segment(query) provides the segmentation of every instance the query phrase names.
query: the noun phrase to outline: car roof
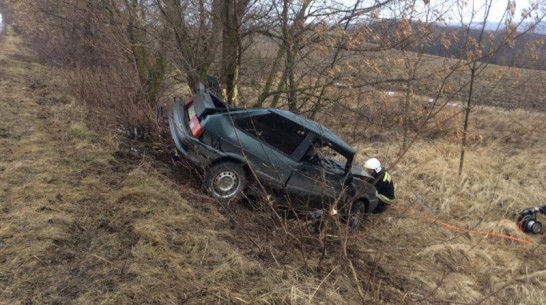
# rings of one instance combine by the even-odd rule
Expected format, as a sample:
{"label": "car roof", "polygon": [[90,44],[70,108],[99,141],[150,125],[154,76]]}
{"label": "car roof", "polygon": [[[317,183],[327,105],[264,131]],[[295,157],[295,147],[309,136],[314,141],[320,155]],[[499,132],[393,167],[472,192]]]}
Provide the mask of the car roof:
{"label": "car roof", "polygon": [[211,93],[206,91],[202,83],[199,87],[198,98],[195,100],[200,100],[200,102],[196,103],[196,112],[199,114],[207,112],[207,109],[212,109],[227,108],[228,112],[245,112],[249,115],[259,115],[271,112],[284,117],[302,126],[309,131],[315,134],[326,141],[332,144],[334,148],[347,157],[352,157],[356,154],[355,150],[338,136],[326,127],[314,121],[286,110],[274,108],[254,108],[242,109],[233,108],[229,105]]}

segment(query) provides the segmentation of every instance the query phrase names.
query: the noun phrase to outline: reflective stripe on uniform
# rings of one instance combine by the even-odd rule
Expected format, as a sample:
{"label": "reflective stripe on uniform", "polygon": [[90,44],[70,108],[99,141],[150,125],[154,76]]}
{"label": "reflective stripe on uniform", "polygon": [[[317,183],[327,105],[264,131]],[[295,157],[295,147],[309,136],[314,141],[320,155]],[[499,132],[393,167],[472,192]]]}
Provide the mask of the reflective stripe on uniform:
{"label": "reflective stripe on uniform", "polygon": [[385,172],[384,175],[383,182],[389,182],[389,184],[392,180],[392,179],[388,172]]}
{"label": "reflective stripe on uniform", "polygon": [[394,200],[395,199],[391,199],[381,194],[377,194],[378,199],[387,204],[391,204]]}

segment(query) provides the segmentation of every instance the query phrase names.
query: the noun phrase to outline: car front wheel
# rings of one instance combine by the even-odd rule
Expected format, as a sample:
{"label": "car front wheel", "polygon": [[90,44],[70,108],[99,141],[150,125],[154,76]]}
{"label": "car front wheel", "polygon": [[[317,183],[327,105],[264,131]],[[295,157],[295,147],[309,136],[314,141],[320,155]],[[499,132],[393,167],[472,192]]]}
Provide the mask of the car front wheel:
{"label": "car front wheel", "polygon": [[352,233],[358,232],[363,223],[364,215],[366,211],[366,207],[365,203],[361,200],[357,200],[352,204],[351,211],[349,217],[349,228]]}
{"label": "car front wheel", "polygon": [[246,184],[246,177],[241,165],[230,162],[224,162],[213,165],[207,174],[205,183],[208,190],[216,199],[223,200],[227,200],[238,197],[240,196]]}

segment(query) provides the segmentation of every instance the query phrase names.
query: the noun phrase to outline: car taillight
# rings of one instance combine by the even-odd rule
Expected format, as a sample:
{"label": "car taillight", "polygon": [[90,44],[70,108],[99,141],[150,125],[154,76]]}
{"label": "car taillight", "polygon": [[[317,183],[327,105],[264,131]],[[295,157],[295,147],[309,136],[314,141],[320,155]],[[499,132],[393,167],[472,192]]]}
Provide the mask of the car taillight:
{"label": "car taillight", "polygon": [[201,125],[197,117],[198,116],[194,116],[190,119],[189,126],[190,128],[193,136],[197,138],[198,138],[203,134],[205,130]]}
{"label": "car taillight", "polygon": [[191,97],[185,102],[185,106],[189,120],[188,124],[192,133],[194,137],[198,138],[203,134],[205,130],[201,125],[199,120],[195,112],[194,106],[193,103],[193,97]]}
{"label": "car taillight", "polygon": [[368,178],[364,176],[360,176],[360,179],[367,182],[368,180]]}

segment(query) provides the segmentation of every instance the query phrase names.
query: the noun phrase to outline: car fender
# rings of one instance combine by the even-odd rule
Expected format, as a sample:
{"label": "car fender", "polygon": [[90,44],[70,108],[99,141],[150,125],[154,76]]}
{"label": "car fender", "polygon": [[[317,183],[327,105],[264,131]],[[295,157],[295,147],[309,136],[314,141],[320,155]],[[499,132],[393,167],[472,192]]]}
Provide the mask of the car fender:
{"label": "car fender", "polygon": [[370,213],[374,210],[378,203],[377,193],[376,188],[372,185],[366,182],[359,179],[355,178],[351,184],[352,188],[349,202],[353,202],[356,200],[364,200],[367,204],[366,209],[366,213]]}
{"label": "car fender", "polygon": [[247,175],[250,173],[248,162],[245,161],[244,158],[239,155],[231,153],[223,153],[222,157],[212,160],[210,160],[212,161],[205,166],[207,167],[211,167],[215,165],[216,164],[224,162],[230,162],[237,163],[241,164]]}

